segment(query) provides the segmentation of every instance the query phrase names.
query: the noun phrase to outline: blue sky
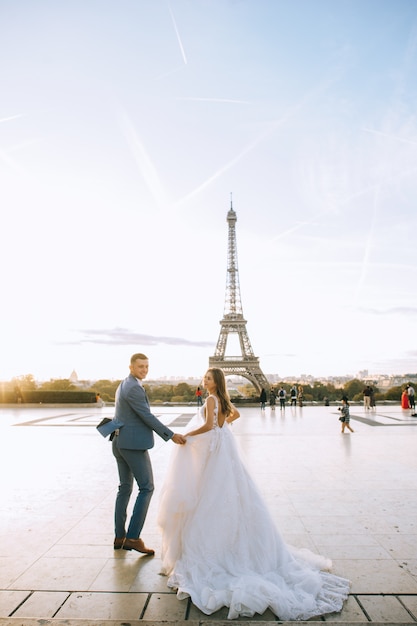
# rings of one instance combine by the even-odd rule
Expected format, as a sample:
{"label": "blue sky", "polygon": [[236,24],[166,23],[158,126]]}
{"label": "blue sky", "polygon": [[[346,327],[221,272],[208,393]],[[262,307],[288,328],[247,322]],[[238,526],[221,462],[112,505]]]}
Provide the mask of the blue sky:
{"label": "blue sky", "polygon": [[218,337],[225,296],[227,252],[227,217],[231,192],[237,217],[237,244],[243,309],[252,346],[265,374],[323,376],[353,374],[367,368],[371,374],[417,372],[416,317],[417,77],[417,3],[413,0],[90,0],[63,2],[36,0],[0,0],[0,175],[2,298],[0,333],[0,379],[31,373],[40,380],[68,376],[74,368],[81,378],[121,378],[126,374],[131,353],[145,351],[151,359],[150,376],[190,376],[204,374]]}

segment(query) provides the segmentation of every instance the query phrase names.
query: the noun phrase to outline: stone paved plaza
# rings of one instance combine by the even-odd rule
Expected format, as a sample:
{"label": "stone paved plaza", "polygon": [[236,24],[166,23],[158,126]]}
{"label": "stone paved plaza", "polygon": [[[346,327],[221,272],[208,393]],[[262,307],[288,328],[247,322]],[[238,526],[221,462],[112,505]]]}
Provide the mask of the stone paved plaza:
{"label": "stone paved plaza", "polygon": [[[110,443],[99,435],[94,426],[104,417],[113,415],[113,407],[0,407],[3,446],[0,461],[2,481],[2,500],[0,528],[0,625],[99,624],[115,625],[166,621],[208,623],[225,621],[226,609],[208,617],[196,609],[189,600],[180,601],[166,588],[166,579],[160,575],[160,537],[156,524],[159,492],[173,444],[157,438],[152,453],[156,489],[142,537],[156,552],[155,557],[140,556],[132,551],[113,551],[113,505],[118,483]],[[311,406],[293,409],[287,406],[285,411],[245,407],[233,428],[249,468],[258,484],[286,541],[298,547],[307,547],[332,559],[334,573],[352,580],[351,593],[342,613],[312,620],[346,624],[361,623],[408,624],[417,622],[417,419],[399,407],[381,406],[366,414],[362,406],[351,406],[353,434],[341,434],[337,407]],[[154,413],[178,432],[183,432],[196,407],[163,407],[154,407]],[[246,621],[280,621],[271,612]]]}

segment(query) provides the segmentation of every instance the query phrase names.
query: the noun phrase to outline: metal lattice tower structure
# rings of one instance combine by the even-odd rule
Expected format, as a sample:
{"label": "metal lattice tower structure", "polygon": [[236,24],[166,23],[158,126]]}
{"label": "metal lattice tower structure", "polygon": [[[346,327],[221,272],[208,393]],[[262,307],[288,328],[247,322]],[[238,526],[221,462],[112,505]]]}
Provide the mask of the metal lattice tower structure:
{"label": "metal lattice tower structure", "polygon": [[[223,318],[220,322],[221,328],[214,355],[209,358],[209,367],[217,367],[222,369],[226,375],[239,375],[249,380],[260,392],[262,388],[269,389],[269,384],[260,367],[259,360],[254,354],[246,327],[247,321],[244,319],[241,300],[238,267],[236,236],[236,224],[237,218],[231,202],[231,207],[227,214],[228,232],[228,244],[227,267],[226,289],[225,304]],[[226,356],[227,340],[232,333],[238,336],[241,352],[240,356]]]}

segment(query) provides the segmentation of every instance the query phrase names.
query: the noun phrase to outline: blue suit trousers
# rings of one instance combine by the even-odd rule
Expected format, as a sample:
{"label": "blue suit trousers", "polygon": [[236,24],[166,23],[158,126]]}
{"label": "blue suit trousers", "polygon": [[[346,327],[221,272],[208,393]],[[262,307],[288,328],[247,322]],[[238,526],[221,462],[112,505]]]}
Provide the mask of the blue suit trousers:
{"label": "blue suit trousers", "polygon": [[[140,537],[154,489],[153,474],[152,467],[148,450],[135,450],[118,448],[117,442],[119,437],[115,436],[112,442],[112,451],[116,459],[120,482],[115,507],[115,537],[121,538],[125,536],[130,539],[136,539]],[[126,533],[127,509],[132,492],[134,479],[136,482],[139,490]]]}

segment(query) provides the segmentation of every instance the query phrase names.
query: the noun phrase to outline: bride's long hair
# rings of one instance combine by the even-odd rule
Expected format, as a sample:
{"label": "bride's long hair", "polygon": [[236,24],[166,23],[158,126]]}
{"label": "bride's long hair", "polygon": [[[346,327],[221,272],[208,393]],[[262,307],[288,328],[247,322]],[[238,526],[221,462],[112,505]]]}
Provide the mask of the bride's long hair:
{"label": "bride's long hair", "polygon": [[234,409],[229,396],[226,385],[226,381],[224,373],[220,368],[211,368],[207,371],[212,374],[214,382],[216,385],[216,390],[220,403],[222,412],[226,417],[233,413]]}

